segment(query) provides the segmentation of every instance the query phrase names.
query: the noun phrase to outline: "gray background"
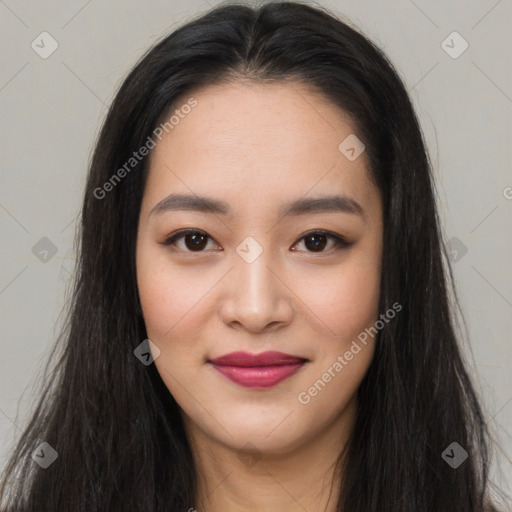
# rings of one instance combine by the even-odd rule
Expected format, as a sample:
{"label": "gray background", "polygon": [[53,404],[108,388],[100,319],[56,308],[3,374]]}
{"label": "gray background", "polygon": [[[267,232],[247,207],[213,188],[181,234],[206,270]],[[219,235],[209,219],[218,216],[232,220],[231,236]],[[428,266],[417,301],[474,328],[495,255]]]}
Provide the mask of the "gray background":
{"label": "gray background", "polygon": [[[115,92],[131,66],[158,39],[192,17],[218,4],[212,0],[176,1],[52,1],[0,0],[0,30],[2,62],[0,69],[1,154],[0,225],[2,244],[0,274],[1,341],[0,376],[0,468],[4,466],[13,443],[23,428],[40,384],[40,375],[58,331],[59,314],[65,302],[65,289],[72,277],[74,228],[90,154],[102,119]],[[387,53],[407,84],[422,124],[436,175],[445,238],[451,241],[454,274],[471,338],[465,349],[497,443],[499,465],[493,467],[495,482],[510,493],[512,477],[512,386],[511,375],[512,347],[510,336],[512,325],[512,231],[511,136],[512,131],[511,38],[512,0],[428,2],[424,0],[350,1],[337,0],[321,3],[352,21]],[[46,30],[58,43],[58,49],[45,60],[30,46],[34,40],[42,47],[40,34]],[[449,35],[456,30],[470,46],[458,58],[452,56],[463,48],[462,41]],[[40,252],[48,242],[37,242],[46,236],[56,248],[56,254]]]}

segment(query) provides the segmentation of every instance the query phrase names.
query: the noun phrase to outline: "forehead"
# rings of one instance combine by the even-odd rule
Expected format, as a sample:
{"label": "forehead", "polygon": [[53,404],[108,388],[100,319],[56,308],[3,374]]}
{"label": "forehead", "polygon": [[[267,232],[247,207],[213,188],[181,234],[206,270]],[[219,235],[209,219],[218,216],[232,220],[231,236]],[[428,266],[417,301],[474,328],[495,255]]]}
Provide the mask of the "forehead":
{"label": "forehead", "polygon": [[360,202],[370,202],[377,192],[370,179],[365,152],[354,161],[348,160],[339,150],[340,143],[356,132],[355,125],[347,114],[320,95],[298,83],[265,84],[245,82],[213,85],[196,90],[177,101],[167,118],[193,97],[197,105],[174,118],[173,126],[152,151],[144,202],[153,204],[172,192],[183,192],[220,197],[229,202],[252,200],[256,202],[282,200],[300,195],[333,193],[333,189],[357,197]]}

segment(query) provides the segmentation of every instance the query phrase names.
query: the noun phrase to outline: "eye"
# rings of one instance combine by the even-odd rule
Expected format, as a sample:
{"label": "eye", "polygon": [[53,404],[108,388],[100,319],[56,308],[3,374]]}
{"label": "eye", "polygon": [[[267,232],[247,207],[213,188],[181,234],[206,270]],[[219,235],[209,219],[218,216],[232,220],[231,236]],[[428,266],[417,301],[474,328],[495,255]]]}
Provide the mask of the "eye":
{"label": "eye", "polygon": [[212,239],[204,231],[193,229],[185,229],[173,234],[164,241],[161,245],[170,246],[176,245],[177,240],[184,239],[185,248],[179,247],[177,248],[189,252],[203,252],[203,250],[207,244],[208,239]]}
{"label": "eye", "polygon": [[304,240],[304,244],[308,251],[309,252],[319,253],[328,252],[330,249],[324,250],[329,240],[333,243],[331,249],[335,250],[339,250],[352,245],[339,235],[322,230],[315,230],[304,235],[299,241],[300,242]]}
{"label": "eye", "polygon": [[[208,239],[213,240],[208,234],[203,231],[195,229],[185,229],[175,233],[162,242],[161,244],[165,246],[174,246],[186,252],[203,252],[208,243]],[[332,244],[331,250],[338,250],[352,245],[339,235],[322,230],[314,230],[301,237],[297,243],[292,246],[292,250],[300,242],[304,241],[307,252],[320,253],[327,252],[331,249],[324,250],[330,240]],[[179,247],[177,242],[182,240],[184,241],[184,246]]]}

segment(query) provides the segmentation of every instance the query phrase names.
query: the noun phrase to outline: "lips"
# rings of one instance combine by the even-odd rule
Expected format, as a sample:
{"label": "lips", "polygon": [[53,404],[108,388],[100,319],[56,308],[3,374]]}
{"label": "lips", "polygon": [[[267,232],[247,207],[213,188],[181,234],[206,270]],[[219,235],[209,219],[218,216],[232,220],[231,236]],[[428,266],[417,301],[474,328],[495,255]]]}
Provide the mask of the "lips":
{"label": "lips", "polygon": [[269,351],[258,354],[252,354],[245,352],[233,352],[211,360],[209,362],[217,371],[230,380],[244,387],[254,387],[267,388],[275,385],[297,372],[307,361],[307,359],[280,352],[273,351]]}

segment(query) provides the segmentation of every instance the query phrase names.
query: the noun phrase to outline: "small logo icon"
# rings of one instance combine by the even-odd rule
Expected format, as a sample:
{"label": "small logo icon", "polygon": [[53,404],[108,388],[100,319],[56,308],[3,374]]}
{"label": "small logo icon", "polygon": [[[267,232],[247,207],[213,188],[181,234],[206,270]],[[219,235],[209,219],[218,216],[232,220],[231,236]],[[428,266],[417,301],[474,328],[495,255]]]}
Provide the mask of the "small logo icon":
{"label": "small logo icon", "polygon": [[57,49],[59,45],[57,41],[47,32],[45,31],[40,34],[32,41],[31,46],[34,51],[43,59],[49,58]]}
{"label": "small logo icon", "polygon": [[46,237],[42,237],[32,248],[32,253],[43,263],[47,263],[57,253],[58,249],[52,241]]}
{"label": "small logo icon", "polygon": [[464,39],[460,33],[455,31],[450,34],[443,40],[441,44],[441,48],[453,59],[457,59],[466,51],[469,46],[468,42]]}
{"label": "small logo icon", "polygon": [[46,442],[43,442],[32,452],[31,457],[41,468],[46,469],[58,458],[58,455],[51,445]]}
{"label": "small logo icon", "polygon": [[160,355],[160,349],[153,343],[149,339],[145,339],[134,351],[134,355],[146,366],[148,366],[154,362]]}
{"label": "small logo icon", "polygon": [[342,141],[338,147],[339,151],[350,161],[355,161],[365,150],[365,145],[355,134],[351,134]]}
{"label": "small logo icon", "polygon": [[261,453],[254,444],[248,442],[238,451],[237,455],[239,459],[245,465],[249,468],[253,467],[262,457]]}
{"label": "small logo icon", "polygon": [[459,239],[456,237],[452,237],[449,241],[449,256],[451,261],[455,263],[459,261],[463,258],[468,251],[468,247]]}
{"label": "small logo icon", "polygon": [[247,236],[237,247],[236,251],[242,259],[248,263],[252,263],[262,254],[263,250],[262,246],[251,236]]}
{"label": "small logo icon", "polygon": [[461,445],[456,442],[452,442],[443,452],[441,456],[446,463],[450,465],[453,469],[457,469],[468,457],[468,453],[466,451]]}

